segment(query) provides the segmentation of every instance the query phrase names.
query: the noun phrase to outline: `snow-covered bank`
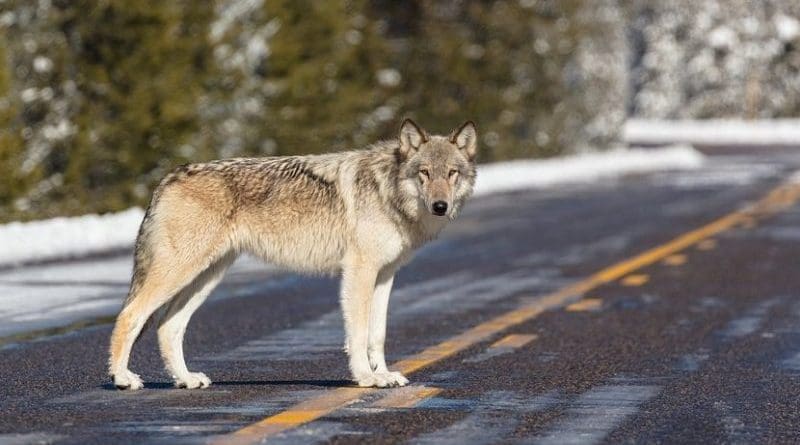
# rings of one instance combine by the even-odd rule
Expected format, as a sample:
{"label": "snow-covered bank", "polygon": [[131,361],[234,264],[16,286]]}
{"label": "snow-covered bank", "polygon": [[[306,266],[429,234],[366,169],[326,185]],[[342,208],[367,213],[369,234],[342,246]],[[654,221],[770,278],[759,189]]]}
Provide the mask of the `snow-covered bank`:
{"label": "snow-covered bank", "polygon": [[[696,168],[702,164],[703,156],[689,146],[675,146],[661,149],[612,151],[544,160],[524,160],[481,165],[479,169],[476,194],[481,195],[524,188],[549,187],[570,183],[588,182],[635,173]],[[100,216],[92,215],[70,218],[60,218],[24,223],[13,223],[0,226],[0,266],[71,257],[78,257],[132,246],[140,223],[143,217],[143,209],[133,208],[122,212]]]}
{"label": "snow-covered bank", "polygon": [[753,120],[755,121],[738,120],[657,120],[630,119],[625,124],[623,130],[623,140],[632,145],[682,143],[701,145],[736,145],[759,146],[794,145],[800,146],[800,119]]}
{"label": "snow-covered bank", "polygon": [[675,145],[657,149],[632,149],[593,153],[542,160],[524,160],[487,164],[479,166],[475,195],[481,195],[518,189],[550,187],[573,183],[588,183],[602,179],[657,171],[695,169],[702,165],[704,156],[688,145]]}
{"label": "snow-covered bank", "polygon": [[15,222],[0,226],[0,266],[34,261],[83,256],[96,253],[131,247],[145,212],[140,208],[132,208],[121,212],[103,215],[94,214],[77,217],[64,217],[21,223]]}

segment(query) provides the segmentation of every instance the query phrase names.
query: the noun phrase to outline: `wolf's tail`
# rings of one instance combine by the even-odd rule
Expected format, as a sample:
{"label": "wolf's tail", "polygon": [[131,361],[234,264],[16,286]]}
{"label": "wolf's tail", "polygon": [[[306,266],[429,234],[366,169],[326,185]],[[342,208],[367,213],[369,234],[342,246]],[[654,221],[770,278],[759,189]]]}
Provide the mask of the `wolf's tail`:
{"label": "wolf's tail", "polygon": [[[152,202],[146,212],[137,237],[134,250],[134,263],[131,284],[128,294],[122,305],[122,309],[128,307],[138,296],[142,288],[152,264],[152,250],[150,241],[153,221],[152,217],[153,207]],[[153,316],[151,315],[147,320],[136,338],[135,342],[137,342],[141,336],[152,324]]]}
{"label": "wolf's tail", "polygon": [[[153,263],[154,247],[152,239],[156,229],[154,216],[156,212],[158,203],[165,187],[176,180],[183,172],[185,168],[183,165],[165,177],[158,185],[154,191],[149,205],[146,211],[138,232],[134,249],[134,263],[131,284],[128,294],[122,305],[123,310],[137,298],[141,290]],[[147,331],[161,311],[157,309],[146,321],[135,341],[139,339],[143,332]]]}
{"label": "wolf's tail", "polygon": [[159,202],[163,193],[164,189],[172,183],[184,177],[189,166],[187,165],[181,165],[163,178],[154,190],[151,200],[147,208],[142,222],[139,228],[135,244],[134,253],[134,265],[131,284],[128,295],[123,304],[122,309],[126,307],[135,299],[145,280],[148,272],[151,267],[153,259],[153,245],[151,241],[155,228],[154,216]]}

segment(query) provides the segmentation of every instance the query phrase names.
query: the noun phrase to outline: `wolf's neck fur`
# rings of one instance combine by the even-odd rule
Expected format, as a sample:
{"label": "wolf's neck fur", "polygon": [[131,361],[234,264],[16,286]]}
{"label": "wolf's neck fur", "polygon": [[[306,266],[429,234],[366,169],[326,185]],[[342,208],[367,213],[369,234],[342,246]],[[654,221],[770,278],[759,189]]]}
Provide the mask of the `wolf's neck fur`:
{"label": "wolf's neck fur", "polygon": [[[376,143],[364,149],[338,153],[308,156],[304,157],[316,175],[334,181],[338,178],[352,176],[351,180],[339,184],[342,197],[346,196],[354,201],[354,205],[378,205],[381,212],[392,219],[407,235],[416,246],[435,238],[448,222],[447,218],[435,217],[429,213],[420,199],[415,177],[411,178],[404,177],[402,171],[403,164],[398,156],[399,140],[389,140]],[[342,169],[352,169],[349,174],[343,174]]]}

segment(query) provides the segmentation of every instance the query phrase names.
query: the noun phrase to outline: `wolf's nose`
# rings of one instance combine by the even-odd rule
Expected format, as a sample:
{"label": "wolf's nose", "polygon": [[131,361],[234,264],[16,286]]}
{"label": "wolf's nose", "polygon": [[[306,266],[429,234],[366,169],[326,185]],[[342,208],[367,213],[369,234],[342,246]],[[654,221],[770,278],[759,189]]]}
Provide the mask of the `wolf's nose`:
{"label": "wolf's nose", "polygon": [[446,213],[448,206],[447,202],[443,201],[437,201],[432,204],[432,209],[434,214],[440,216],[444,215]]}

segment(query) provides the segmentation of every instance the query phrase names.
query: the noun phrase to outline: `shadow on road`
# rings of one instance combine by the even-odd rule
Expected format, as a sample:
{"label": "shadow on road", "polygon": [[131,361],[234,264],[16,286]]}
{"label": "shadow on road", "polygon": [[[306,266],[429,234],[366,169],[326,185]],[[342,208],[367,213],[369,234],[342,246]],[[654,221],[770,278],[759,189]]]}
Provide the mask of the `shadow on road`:
{"label": "shadow on road", "polygon": [[[297,386],[336,387],[355,387],[356,385],[350,380],[243,380],[241,381],[214,381],[211,387],[218,386]],[[145,389],[177,389],[173,384],[165,382],[144,382]],[[101,389],[112,391],[120,391],[111,383],[101,385]]]}

